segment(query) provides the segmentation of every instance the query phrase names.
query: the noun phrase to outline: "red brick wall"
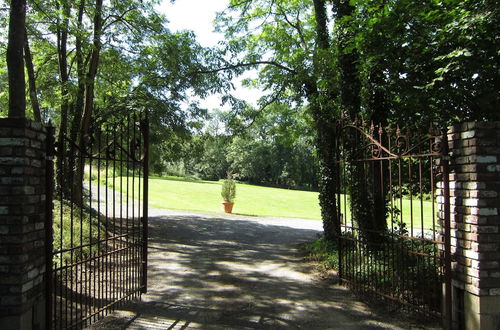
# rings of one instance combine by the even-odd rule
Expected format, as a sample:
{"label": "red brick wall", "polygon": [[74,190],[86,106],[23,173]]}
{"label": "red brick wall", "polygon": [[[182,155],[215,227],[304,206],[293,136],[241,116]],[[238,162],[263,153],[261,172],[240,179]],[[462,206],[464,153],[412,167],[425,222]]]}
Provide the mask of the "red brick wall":
{"label": "red brick wall", "polygon": [[475,295],[500,295],[500,146],[500,122],[474,122],[457,125],[449,128],[448,135],[450,155],[450,186],[452,263],[454,284]]}

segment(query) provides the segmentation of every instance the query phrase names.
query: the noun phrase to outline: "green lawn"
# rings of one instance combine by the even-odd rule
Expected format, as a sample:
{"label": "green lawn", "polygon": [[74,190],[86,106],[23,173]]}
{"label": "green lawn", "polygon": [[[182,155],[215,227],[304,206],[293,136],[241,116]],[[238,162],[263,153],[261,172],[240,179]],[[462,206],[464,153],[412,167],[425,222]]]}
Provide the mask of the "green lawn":
{"label": "green lawn", "polygon": [[[318,201],[318,193],[313,192],[264,187],[238,183],[236,190],[236,198],[233,210],[234,214],[257,216],[289,217],[311,219],[320,219],[320,211]],[[151,177],[149,181],[149,207],[215,213],[222,213],[221,196],[221,182],[195,180],[173,177]]]}
{"label": "green lawn", "polygon": [[[321,219],[317,192],[302,191],[265,187],[239,183],[237,187],[237,195],[233,211],[236,214],[259,216],[290,217],[310,219]],[[151,177],[149,184],[150,189],[149,202],[150,207],[216,213],[222,212],[220,192],[221,188],[221,182],[205,181],[174,177]],[[424,229],[432,229],[432,203],[428,201],[423,201],[422,206],[419,200],[413,200],[412,204],[409,199],[402,199],[402,214],[407,226],[413,221],[413,228],[418,229],[422,227],[420,221],[421,210],[423,209]],[[341,210],[347,213],[347,219],[351,218],[349,208]],[[401,210],[399,199],[392,204]],[[344,197],[340,203],[343,207]],[[390,217],[388,221],[390,227]]]}
{"label": "green lawn", "polygon": [[[236,198],[233,213],[242,215],[257,216],[286,217],[321,220],[317,192],[302,191],[258,186],[238,183],[236,191]],[[150,177],[149,184],[149,207],[179,210],[203,212],[213,214],[222,213],[221,197],[220,195],[222,182],[207,181],[169,176],[170,177]],[[421,229],[420,215],[423,209],[423,229],[432,229],[432,204],[429,200],[421,202],[415,198],[411,204],[409,199],[403,199],[401,208],[399,200],[393,202],[393,206],[402,210],[403,219],[409,229],[412,220],[414,229]],[[342,208],[341,212],[346,214],[347,221],[350,222],[350,214],[347,197],[347,208],[344,207],[344,196],[342,196],[341,203]],[[389,228],[391,224],[390,216],[388,220]],[[119,179],[115,178],[118,186]]]}
{"label": "green lawn", "polygon": [[[433,213],[432,202],[423,200],[421,204],[419,199],[414,197],[412,201],[406,198],[394,200],[394,202],[388,205],[394,209],[402,210],[400,217],[395,213],[393,213],[392,218],[389,214],[388,221],[388,225],[390,229],[392,220],[393,218],[395,222],[402,217],[408,228],[413,227],[413,229],[422,229],[422,224],[424,230],[428,230],[433,229],[433,219],[432,215]],[[346,215],[347,222],[350,222],[351,214],[349,206],[349,202],[347,198],[344,199],[344,195],[342,195],[341,202],[341,213]],[[398,225],[394,224],[392,225],[395,227]],[[423,219],[423,225],[421,220],[421,219]],[[437,208],[433,211],[436,212]],[[437,229],[437,224],[435,226]]]}

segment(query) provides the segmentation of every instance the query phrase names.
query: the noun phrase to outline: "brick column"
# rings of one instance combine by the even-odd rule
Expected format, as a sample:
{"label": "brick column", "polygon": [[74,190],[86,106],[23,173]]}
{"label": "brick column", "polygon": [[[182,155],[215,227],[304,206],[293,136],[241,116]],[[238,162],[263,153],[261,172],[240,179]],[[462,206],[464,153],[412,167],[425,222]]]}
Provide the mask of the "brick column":
{"label": "brick column", "polygon": [[2,118],[0,122],[0,329],[45,329],[44,294],[45,252],[44,247],[45,231],[44,227],[45,217],[45,144],[46,134],[42,124],[23,119],[8,119]]}
{"label": "brick column", "polygon": [[451,241],[453,288],[453,314],[455,327],[465,329],[500,329],[500,165],[500,122],[472,122],[449,127],[448,138],[450,153],[450,167]]}

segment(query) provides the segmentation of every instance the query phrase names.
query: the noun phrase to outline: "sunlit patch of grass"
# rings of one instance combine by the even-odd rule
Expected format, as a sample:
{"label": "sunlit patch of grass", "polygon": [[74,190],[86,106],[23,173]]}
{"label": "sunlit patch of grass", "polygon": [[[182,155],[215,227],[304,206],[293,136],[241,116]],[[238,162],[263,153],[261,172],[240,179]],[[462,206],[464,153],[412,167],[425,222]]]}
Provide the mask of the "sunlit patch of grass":
{"label": "sunlit patch of grass", "polygon": [[[235,204],[233,209],[233,213],[242,215],[255,216],[285,217],[311,219],[320,220],[320,211],[317,192],[303,191],[266,187],[247,184],[237,183]],[[172,177],[151,177],[149,181],[149,203],[150,207],[211,213],[216,214],[222,212],[221,181],[211,181],[197,180]]]}
{"label": "sunlit patch of grass", "polygon": [[[285,217],[321,220],[321,214],[317,192],[295,190],[267,187],[238,183],[236,190],[236,198],[233,213],[242,215],[255,216]],[[176,177],[172,176],[158,177],[151,176],[149,180],[149,206],[154,208],[202,212],[213,214],[222,213],[221,201],[221,181],[209,181],[192,178]],[[433,228],[433,209],[431,201],[414,199],[411,203],[407,197],[402,199],[395,199],[388,206],[392,211],[392,215],[388,212],[388,228],[394,227],[401,227],[401,218],[406,228],[422,229],[428,230]],[[113,177],[110,171],[107,186],[126,194],[127,184],[127,177]],[[348,195],[341,194],[340,198],[341,212],[344,221],[351,222],[351,214]],[[135,199],[140,199],[139,190],[139,185],[143,186],[142,178],[130,175],[128,178],[129,196],[133,188]],[[102,184],[105,173],[100,174]]]}
{"label": "sunlit patch of grass", "polygon": [[[411,200],[406,197],[399,199],[394,198],[391,202],[388,203],[387,223],[389,229],[400,230],[401,222],[404,223],[406,230],[410,231],[410,227],[417,230],[428,230],[437,229],[437,224],[433,223],[436,219],[437,205],[435,204],[433,210],[433,203],[428,200],[420,200],[417,196]],[[341,194],[340,203],[340,211],[344,222],[351,223],[351,215],[349,195]]]}
{"label": "sunlit patch of grass", "polygon": [[[320,220],[321,214],[317,192],[272,188],[240,183],[236,187],[236,198],[233,213],[258,216],[291,217]],[[220,201],[221,182],[197,180],[173,177],[151,177],[149,181],[149,203],[150,207],[214,213],[221,212]],[[414,229],[432,229],[433,210],[431,201],[420,201],[414,199],[412,203],[407,197],[400,200],[395,200],[388,206],[393,208],[392,216],[388,213],[388,227],[399,225],[401,218],[406,225],[406,228],[410,228],[412,223]],[[348,196],[341,195],[340,201],[341,205],[341,213],[349,223],[351,215]],[[422,215],[423,226],[420,220]]]}

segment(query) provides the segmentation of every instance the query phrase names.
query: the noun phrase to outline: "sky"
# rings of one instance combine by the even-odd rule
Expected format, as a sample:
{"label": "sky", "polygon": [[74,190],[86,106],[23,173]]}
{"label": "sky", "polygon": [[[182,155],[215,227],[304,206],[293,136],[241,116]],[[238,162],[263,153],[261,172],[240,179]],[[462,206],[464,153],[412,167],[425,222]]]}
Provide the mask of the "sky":
{"label": "sky", "polygon": [[[229,0],[177,0],[173,3],[169,0],[163,0],[163,2],[158,8],[167,18],[169,22],[168,27],[171,31],[190,30],[194,32],[198,41],[202,46],[209,47],[215,46],[220,41],[224,39],[222,34],[214,32],[213,22],[216,16],[216,12],[224,10]],[[241,86],[240,78],[232,81],[237,89],[232,94],[243,99],[255,106],[257,99],[263,94],[258,90]],[[221,95],[214,95],[200,101],[201,105],[209,109],[219,108],[225,110],[229,110],[228,105],[221,107],[220,102]],[[255,76],[255,72],[242,76],[246,78],[251,75]]]}

